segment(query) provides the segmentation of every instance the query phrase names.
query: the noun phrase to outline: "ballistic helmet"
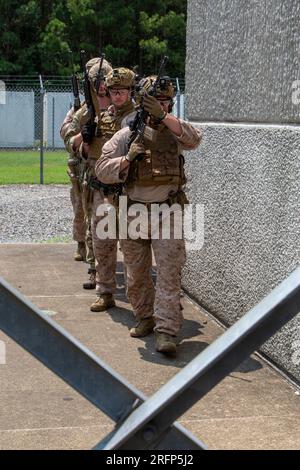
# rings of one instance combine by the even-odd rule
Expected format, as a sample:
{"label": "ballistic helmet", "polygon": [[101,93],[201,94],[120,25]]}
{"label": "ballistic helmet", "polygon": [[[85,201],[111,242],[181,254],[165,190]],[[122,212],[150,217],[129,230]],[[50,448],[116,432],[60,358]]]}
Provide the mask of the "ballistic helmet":
{"label": "ballistic helmet", "polygon": [[127,68],[119,67],[121,68],[116,68],[111,70],[106,77],[106,85],[108,88],[116,86],[117,87],[132,88],[134,84],[134,80],[135,76],[134,72]]}
{"label": "ballistic helmet", "polygon": [[[90,69],[88,71],[89,78],[95,88],[95,86],[98,75],[101,59],[98,58],[98,61],[92,65]],[[110,64],[104,59],[103,59],[101,71],[101,75],[102,79],[106,79],[104,78],[113,70]]]}
{"label": "ballistic helmet", "polygon": [[100,61],[100,58],[98,57],[97,57],[90,59],[86,64],[86,69],[88,73],[92,67]]}
{"label": "ballistic helmet", "polygon": [[[156,97],[165,97],[173,100],[175,93],[174,87],[169,76],[165,76],[160,78],[159,82],[156,88]],[[157,76],[152,75],[148,77],[141,79],[139,83],[136,91],[142,95],[146,92],[147,94],[151,90],[156,80]]]}

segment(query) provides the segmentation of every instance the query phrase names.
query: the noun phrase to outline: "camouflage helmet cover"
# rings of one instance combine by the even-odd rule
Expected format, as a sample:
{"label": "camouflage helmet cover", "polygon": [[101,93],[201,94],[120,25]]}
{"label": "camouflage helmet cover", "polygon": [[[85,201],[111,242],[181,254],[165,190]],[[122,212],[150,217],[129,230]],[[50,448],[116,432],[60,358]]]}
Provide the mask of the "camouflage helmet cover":
{"label": "camouflage helmet cover", "polygon": [[106,86],[109,87],[119,86],[120,87],[129,88],[133,87],[135,75],[134,72],[127,68],[119,67],[121,68],[116,68],[110,71],[106,77]]}
{"label": "camouflage helmet cover", "polygon": [[[174,97],[175,93],[174,87],[172,83],[170,78],[166,76],[162,77],[161,78],[156,89],[156,97],[160,96],[167,97],[171,99]],[[155,80],[156,80],[157,76],[153,75],[148,77],[141,79],[138,85],[138,89],[140,94],[148,93],[154,84]]]}
{"label": "camouflage helmet cover", "polygon": [[92,67],[100,61],[100,58],[98,57],[97,57],[90,59],[86,64],[86,69],[88,73]]}
{"label": "camouflage helmet cover", "polygon": [[[98,60],[88,69],[88,73],[89,77],[93,84],[94,86],[96,81],[98,72],[99,72],[99,68],[101,61],[102,60],[98,58]],[[110,64],[104,59],[102,64],[101,73],[102,74],[104,78],[112,71],[112,68]],[[88,68],[88,64],[87,62],[87,66]]]}

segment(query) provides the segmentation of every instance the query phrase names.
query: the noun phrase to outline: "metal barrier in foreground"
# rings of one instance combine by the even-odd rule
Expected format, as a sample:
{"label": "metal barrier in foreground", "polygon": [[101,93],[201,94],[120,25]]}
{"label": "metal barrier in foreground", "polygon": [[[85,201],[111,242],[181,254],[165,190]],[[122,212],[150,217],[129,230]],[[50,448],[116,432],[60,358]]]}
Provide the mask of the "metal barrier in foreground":
{"label": "metal barrier in foreground", "polygon": [[116,428],[94,449],[136,449],[150,449],[187,450],[206,449],[205,445],[175,421],[179,417],[205,395],[278,330],[300,312],[300,266],[291,275],[220,337],[195,358],[150,398],[147,398],[51,319],[47,318],[40,310],[0,278],[0,328],[9,336],[116,422]]}

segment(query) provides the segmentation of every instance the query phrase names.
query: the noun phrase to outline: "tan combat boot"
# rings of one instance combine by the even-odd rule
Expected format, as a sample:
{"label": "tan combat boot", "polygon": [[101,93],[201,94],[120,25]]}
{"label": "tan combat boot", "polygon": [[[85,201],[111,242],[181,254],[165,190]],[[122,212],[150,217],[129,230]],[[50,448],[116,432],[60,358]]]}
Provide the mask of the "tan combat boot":
{"label": "tan combat boot", "polygon": [[89,268],[88,273],[90,276],[89,281],[83,283],[83,288],[86,289],[95,289],[96,287],[96,270],[92,269],[90,269]]}
{"label": "tan combat boot", "polygon": [[176,343],[176,337],[165,333],[157,332],[156,330],[155,335],[155,346],[157,351],[162,353],[175,355],[177,350]]}
{"label": "tan combat boot", "polygon": [[98,296],[96,301],[91,305],[90,310],[94,312],[99,312],[104,311],[110,308],[115,306],[115,302],[112,294],[108,293],[104,294],[101,294]]}
{"label": "tan combat boot", "polygon": [[130,336],[135,337],[142,337],[146,336],[152,332],[155,325],[155,323],[153,317],[149,317],[141,320],[137,323],[135,327],[131,328],[130,332]]}
{"label": "tan combat boot", "polygon": [[85,242],[78,242],[77,249],[74,255],[74,260],[77,261],[85,261],[86,259],[86,249]]}

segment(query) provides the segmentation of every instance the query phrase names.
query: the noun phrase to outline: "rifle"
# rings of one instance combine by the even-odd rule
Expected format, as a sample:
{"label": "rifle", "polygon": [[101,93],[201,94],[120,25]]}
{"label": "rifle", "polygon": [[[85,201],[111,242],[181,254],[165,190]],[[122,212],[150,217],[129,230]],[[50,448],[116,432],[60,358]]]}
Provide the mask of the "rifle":
{"label": "rifle", "polygon": [[[128,150],[133,142],[139,135],[141,141],[142,141],[146,128],[146,124],[149,113],[144,109],[143,104],[143,98],[140,105],[140,108],[137,113],[134,120],[130,126],[131,134],[128,143]],[[154,83],[148,92],[149,95],[154,96],[156,95],[156,91],[161,79],[163,71],[168,60],[168,56],[164,56],[161,61],[158,74],[156,79]],[[152,134],[151,129],[149,129],[150,139]],[[141,159],[138,156],[137,159]]]}
{"label": "rifle", "polygon": [[77,77],[74,73],[71,77],[72,88],[74,99],[74,103],[73,105],[75,113],[81,106],[79,95],[79,92],[78,81]]}
{"label": "rifle", "polygon": [[80,52],[80,61],[83,74],[83,85],[85,101],[88,110],[89,118],[89,123],[93,124],[95,119],[96,113],[95,115],[95,110],[92,99],[91,89],[91,85],[89,79],[88,73],[86,67],[86,53],[83,49]]}
{"label": "rifle", "polygon": [[99,90],[101,79],[102,81],[104,77],[102,71],[103,61],[105,57],[105,54],[100,54],[100,57],[101,59],[99,67],[96,78],[95,87],[95,88],[97,95]]}
{"label": "rifle", "polygon": [[[83,86],[84,90],[85,102],[87,107],[89,119],[82,130],[83,142],[90,144],[95,134],[96,126],[95,119],[96,113],[92,98],[91,84],[87,70],[86,65],[86,53],[82,50],[80,53],[80,58],[81,66],[83,73]],[[97,73],[96,82],[97,91],[100,85],[100,80],[102,79],[102,75],[101,71],[104,58],[104,54],[102,54],[99,69]]]}

